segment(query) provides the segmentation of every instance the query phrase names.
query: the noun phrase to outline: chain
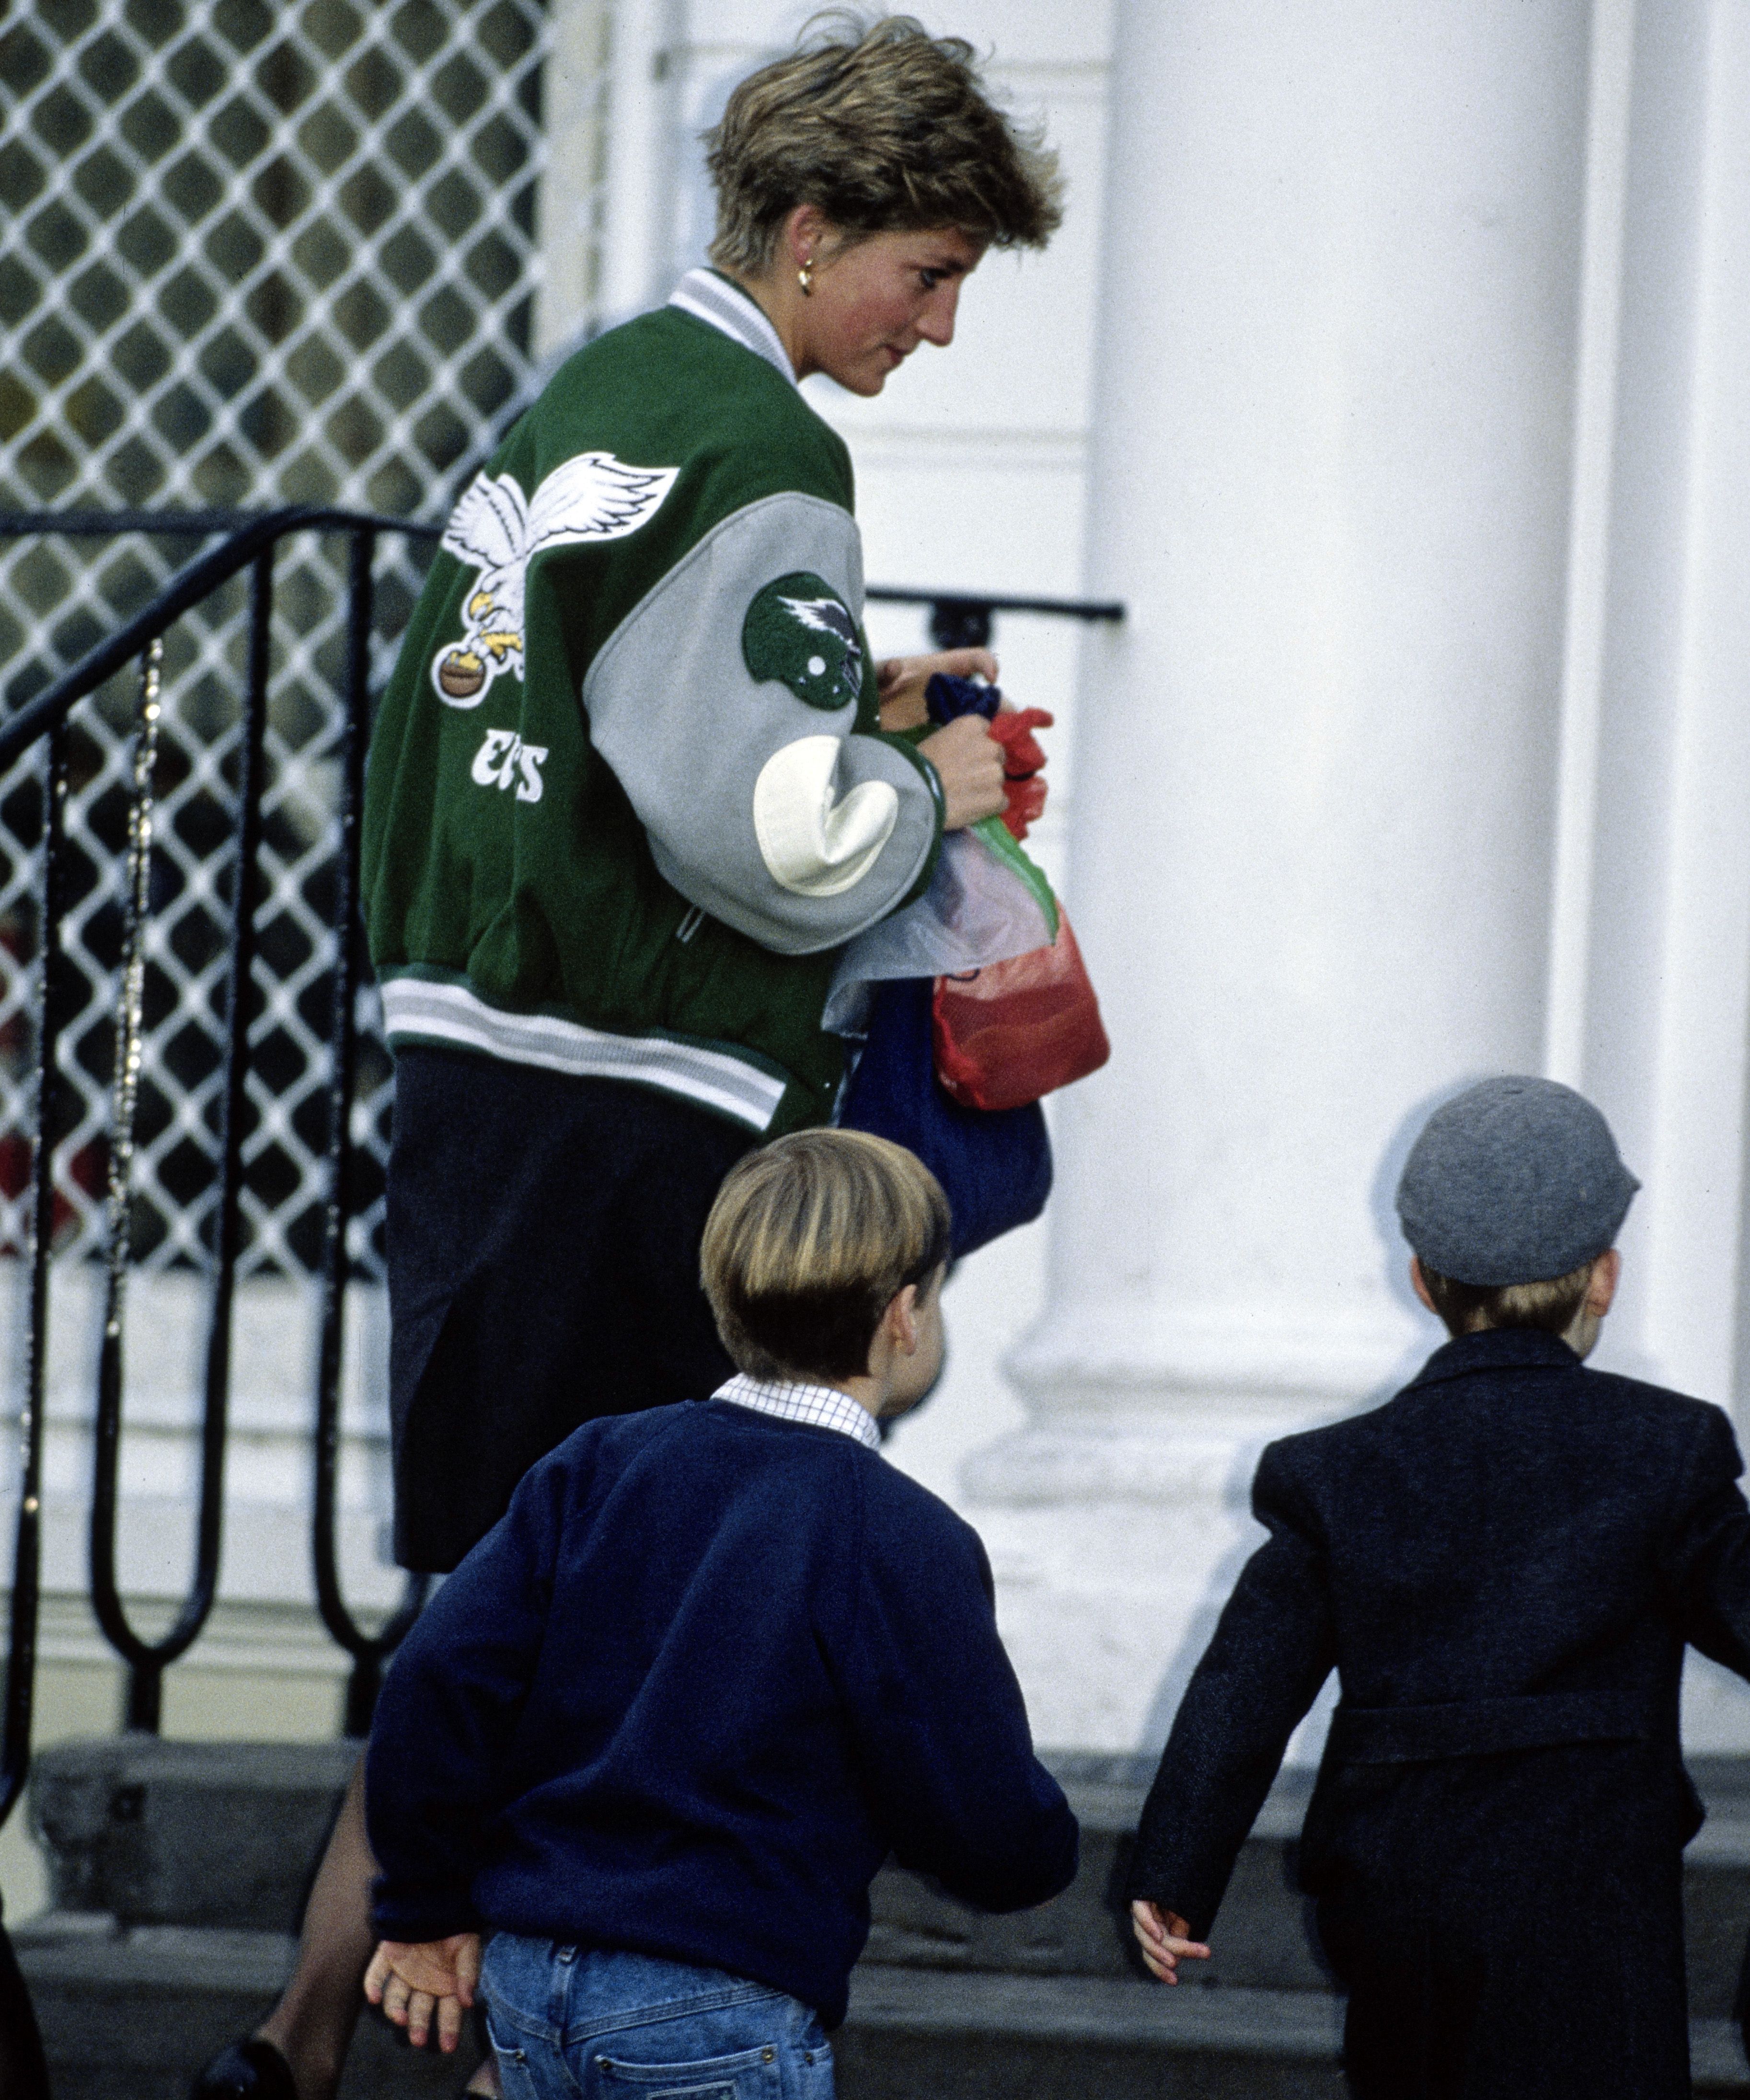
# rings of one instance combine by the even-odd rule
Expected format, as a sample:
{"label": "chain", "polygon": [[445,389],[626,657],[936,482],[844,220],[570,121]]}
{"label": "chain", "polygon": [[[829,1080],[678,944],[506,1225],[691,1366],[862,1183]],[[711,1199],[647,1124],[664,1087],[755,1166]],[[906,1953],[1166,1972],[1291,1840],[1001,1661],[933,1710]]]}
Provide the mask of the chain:
{"label": "chain", "polygon": [[140,694],[137,710],[127,832],[126,882],[119,1024],[113,1070],[112,1132],[108,1171],[108,1261],[109,1288],[107,1324],[112,1334],[119,1335],[122,1296],[130,1251],[129,1219],[135,1123],[143,1055],[143,1008],[153,818],[153,782],[161,711],[161,638],[154,638],[143,657]]}

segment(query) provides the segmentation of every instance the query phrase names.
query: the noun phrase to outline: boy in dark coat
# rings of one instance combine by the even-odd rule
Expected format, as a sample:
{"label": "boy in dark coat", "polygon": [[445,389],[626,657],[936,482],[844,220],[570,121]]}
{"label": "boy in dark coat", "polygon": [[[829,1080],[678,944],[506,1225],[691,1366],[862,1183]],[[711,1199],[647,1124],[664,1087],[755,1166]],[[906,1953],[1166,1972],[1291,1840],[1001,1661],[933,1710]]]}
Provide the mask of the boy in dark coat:
{"label": "boy in dark coat", "polygon": [[1703,1819],[1680,1754],[1677,1702],[1686,1643],[1750,1678],[1750,1514],[1735,1483],[1743,1468],[1729,1421],[1717,1407],[1583,1366],[1620,1273],[1613,1242],[1635,1188],[1601,1115],[1575,1092],[1544,1079],[1506,1077],[1471,1088],[1434,1114],[1412,1151],[1397,1195],[1416,1290],[1453,1335],[1405,1390],[1375,1411],[1271,1445],[1257,1467],[1253,1507],[1271,1535],[1246,1565],[1180,1708],[1143,1815],[1130,1883],[1135,1930],[1149,1968],[1170,1983],[1180,1957],[1200,1956],[1235,1860],[1297,1724],[1334,1666],[1343,1690],[1305,1826],[1299,1861],[1328,1958],[1349,1995],[1345,2067],[1357,2100],[1677,2100],[1690,2093],[1681,1886],[1682,1849]]}

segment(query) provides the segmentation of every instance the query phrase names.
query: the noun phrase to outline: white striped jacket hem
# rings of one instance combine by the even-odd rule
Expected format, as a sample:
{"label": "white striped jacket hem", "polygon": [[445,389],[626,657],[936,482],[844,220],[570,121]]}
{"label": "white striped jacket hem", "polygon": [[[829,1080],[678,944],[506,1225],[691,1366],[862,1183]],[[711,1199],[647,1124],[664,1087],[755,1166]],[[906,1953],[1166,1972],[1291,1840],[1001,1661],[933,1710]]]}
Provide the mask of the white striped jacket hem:
{"label": "white striped jacket hem", "polygon": [[698,1102],[762,1133],[769,1127],[786,1088],[784,1081],[726,1053],[659,1037],[619,1035],[550,1016],[511,1013],[490,1006],[460,984],[402,977],[391,978],[381,986],[386,1034],[391,1043],[416,1039],[453,1044],[513,1061],[572,1075],[620,1079],[656,1088]]}

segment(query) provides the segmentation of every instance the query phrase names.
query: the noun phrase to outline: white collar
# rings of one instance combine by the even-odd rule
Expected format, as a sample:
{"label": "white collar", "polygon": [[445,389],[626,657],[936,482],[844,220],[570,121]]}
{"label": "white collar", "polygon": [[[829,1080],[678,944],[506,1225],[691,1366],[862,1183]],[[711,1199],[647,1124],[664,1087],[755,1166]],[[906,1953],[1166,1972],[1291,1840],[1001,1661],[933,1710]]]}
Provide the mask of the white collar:
{"label": "white collar", "polygon": [[807,1383],[759,1380],[738,1373],[712,1394],[713,1401],[723,1401],[784,1419],[805,1422],[850,1435],[871,1450],[879,1451],[882,1442],[874,1417],[850,1395],[837,1389]]}
{"label": "white collar", "polygon": [[797,383],[795,373],[773,324],[757,302],[736,284],[711,270],[700,267],[686,272],[667,302],[709,324],[773,365],[793,386]]}

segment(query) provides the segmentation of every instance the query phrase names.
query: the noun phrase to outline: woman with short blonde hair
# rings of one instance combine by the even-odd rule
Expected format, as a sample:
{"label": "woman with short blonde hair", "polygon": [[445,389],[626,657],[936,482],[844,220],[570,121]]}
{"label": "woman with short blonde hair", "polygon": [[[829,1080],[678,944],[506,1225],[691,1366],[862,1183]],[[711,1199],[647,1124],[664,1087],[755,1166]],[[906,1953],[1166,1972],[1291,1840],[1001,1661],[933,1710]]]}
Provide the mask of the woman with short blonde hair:
{"label": "woman with short blonde hair", "polygon": [[785,217],[798,205],[814,205],[842,236],[952,227],[983,245],[1043,246],[1061,220],[1060,185],[1054,155],[992,104],[974,66],[973,46],[956,38],[932,38],[912,17],[891,17],[852,33],[855,19],[834,38],[827,15],[796,51],[745,78],[731,94],[718,125],[706,136],[719,214],[710,259],[722,271],[759,273],[771,262]]}
{"label": "woman with short blonde hair", "polygon": [[1054,154],[993,104],[964,40],[931,37],[913,17],[891,16],[864,27],[855,16],[829,13],[809,25],[797,51],[751,74],[736,88],[705,143],[719,209],[709,258],[718,271],[749,293],[777,333],[799,378],[820,370],[857,394],[878,393],[888,373],[921,341],[948,346],[961,282],[988,248],[1043,247],[1061,221],[1061,186]]}
{"label": "woman with short blonde hair", "polygon": [[[868,22],[842,13],[817,19],[796,50],[740,83],[709,142],[721,210],[711,267],[688,271],[666,305],[592,340],[567,362],[462,496],[435,558],[373,730],[365,820],[363,898],[398,1082],[387,1198],[396,1557],[413,1570],[449,1570],[500,1516],[524,1469],[591,1417],[709,1396],[732,1371],[698,1284],[700,1236],[724,1172],[754,1144],[831,1120],[846,1071],[843,1044],[824,1027],[824,998],[844,945],[928,888],[943,834],[997,813],[1005,801],[1001,750],[975,715],[911,742],[932,671],[996,676],[983,650],[874,664],[862,629],[863,569],[846,448],[798,390],[811,372],[868,396],[921,345],[951,342],[961,287],[988,247],[1042,246],[1060,217],[1054,157],[992,99],[966,43],[899,16]],[[268,2020],[202,2076],[195,2100],[333,2100],[373,1942],[361,1784],[356,1780],[312,1895],[297,1974]],[[457,1978],[449,1995],[414,1991],[434,2034],[457,2033]]]}

